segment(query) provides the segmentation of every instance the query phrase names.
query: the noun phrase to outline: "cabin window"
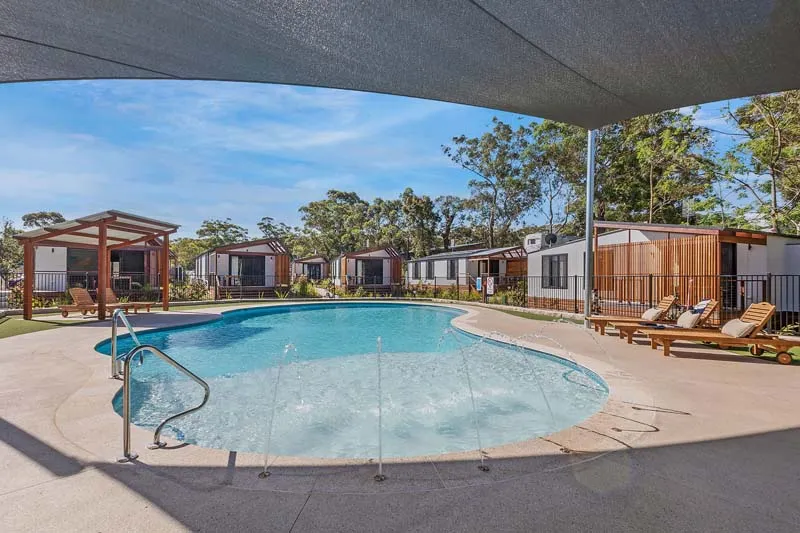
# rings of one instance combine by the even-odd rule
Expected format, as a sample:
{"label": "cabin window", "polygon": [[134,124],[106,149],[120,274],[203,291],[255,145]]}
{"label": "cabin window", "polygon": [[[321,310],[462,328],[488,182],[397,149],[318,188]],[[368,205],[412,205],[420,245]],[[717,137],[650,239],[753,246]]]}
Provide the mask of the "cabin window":
{"label": "cabin window", "polygon": [[453,259],[447,261],[447,279],[452,280],[456,279],[457,275],[457,260]]}
{"label": "cabin window", "polygon": [[412,263],[413,266],[412,271],[412,279],[420,279],[420,262],[417,261]]}
{"label": "cabin window", "polygon": [[566,289],[568,280],[567,261],[567,254],[561,254],[557,255],[546,255],[542,257],[542,288]]}
{"label": "cabin window", "polygon": [[67,271],[74,272],[76,271],[81,272],[90,272],[97,271],[97,261],[98,255],[97,251],[92,249],[72,248],[67,248]]}
{"label": "cabin window", "polygon": [[435,278],[434,261],[427,261],[426,264],[426,279],[431,280]]}

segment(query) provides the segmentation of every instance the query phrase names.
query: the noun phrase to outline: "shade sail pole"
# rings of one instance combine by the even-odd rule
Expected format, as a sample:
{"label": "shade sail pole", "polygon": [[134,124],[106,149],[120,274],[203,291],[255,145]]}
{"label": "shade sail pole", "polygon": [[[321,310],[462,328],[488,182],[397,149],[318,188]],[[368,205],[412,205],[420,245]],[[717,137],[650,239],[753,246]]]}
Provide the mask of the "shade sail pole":
{"label": "shade sail pole", "polygon": [[[589,129],[587,139],[587,161],[586,180],[585,247],[585,265],[584,270],[585,274],[584,281],[585,290],[584,301],[584,313],[586,317],[591,316],[592,306],[592,297],[594,273],[593,271],[594,261],[593,239],[594,225],[593,221],[594,215],[595,166],[596,144],[596,138],[597,130]],[[585,319],[585,324],[587,328],[592,326],[589,321]]]}

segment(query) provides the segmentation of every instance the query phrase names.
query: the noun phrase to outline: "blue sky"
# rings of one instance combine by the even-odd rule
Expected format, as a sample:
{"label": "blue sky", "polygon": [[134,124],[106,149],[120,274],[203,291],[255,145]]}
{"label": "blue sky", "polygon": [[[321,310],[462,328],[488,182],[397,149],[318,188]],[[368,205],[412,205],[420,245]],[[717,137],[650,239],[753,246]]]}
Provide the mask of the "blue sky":
{"label": "blue sky", "polygon": [[[180,223],[183,235],[191,235],[204,218],[230,218],[257,234],[254,226],[263,215],[294,225],[300,223],[297,207],[322,197],[329,188],[353,190],[366,199],[396,197],[407,186],[424,195],[466,194],[469,175],[444,158],[440,146],[458,134],[478,135],[488,128],[493,115],[505,121],[528,121],[532,118],[461,105],[366,93],[272,85],[214,82],[137,81],[123,80],[37,83],[0,85],[0,216],[17,221],[24,212],[55,209],[69,218],[113,208]],[[720,104],[710,104],[700,109],[699,122],[727,131],[719,113]]]}

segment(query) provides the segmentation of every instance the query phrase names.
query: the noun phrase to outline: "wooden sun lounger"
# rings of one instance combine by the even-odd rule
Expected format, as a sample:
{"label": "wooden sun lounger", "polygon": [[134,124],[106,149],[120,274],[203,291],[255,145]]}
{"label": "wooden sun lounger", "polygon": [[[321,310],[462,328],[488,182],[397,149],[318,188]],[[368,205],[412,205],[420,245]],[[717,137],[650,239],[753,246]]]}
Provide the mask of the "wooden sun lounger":
{"label": "wooden sun lounger", "polygon": [[132,302],[120,303],[118,298],[111,288],[106,288],[106,301],[108,305],[124,308],[127,311],[132,308],[135,314],[137,314],[139,309],[144,309],[149,313],[152,306],[155,305],[155,302]]}
{"label": "wooden sun lounger", "polygon": [[751,304],[739,320],[756,324],[756,326],[749,336],[740,338],[727,335],[718,330],[660,330],[654,329],[640,330],[651,339],[651,349],[657,349],[659,344],[663,346],[663,355],[669,356],[672,343],[678,340],[715,343],[722,349],[733,346],[750,346],[750,352],[754,355],[760,355],[765,349],[776,352],[778,362],[787,365],[792,363],[792,356],[787,351],[794,347],[800,346],[800,339],[795,340],[777,336],[764,334],[763,329],[775,313],[775,306],[765,302]]}
{"label": "wooden sun lounger", "polygon": [[59,306],[62,317],[68,317],[70,312],[79,312],[84,316],[88,313],[96,313],[98,308],[91,296],[85,289],[77,288],[70,288],[68,291],[73,301],[73,304]]}
{"label": "wooden sun lounger", "polygon": [[[88,313],[96,314],[98,308],[98,304],[96,304],[87,290],[83,288],[74,287],[69,289],[68,291],[74,303],[70,305],[59,306],[62,316],[66,318],[71,311],[79,312],[84,316]],[[113,304],[107,304],[106,309],[124,308],[126,311],[133,306],[131,305],[119,303]]]}
{"label": "wooden sun lounger", "polygon": [[[665,331],[665,328],[654,328],[650,325],[657,324],[662,324],[670,329],[666,329],[666,331],[671,331],[675,330],[684,332],[691,330],[682,328],[671,322],[668,323],[659,321],[649,322],[639,319],[635,322],[625,321],[614,321],[610,323],[619,333],[619,339],[627,339],[627,344],[632,344],[633,340],[633,335],[638,331]],[[713,300],[709,300],[700,316],[698,321],[694,328],[702,328],[711,316],[716,310],[719,305],[719,301]]]}
{"label": "wooden sun lounger", "polygon": [[[605,335],[605,330],[608,324],[613,322],[622,323],[626,322],[630,323],[634,322],[639,323],[644,320],[640,317],[614,316],[607,316],[600,315],[596,316],[590,316],[586,318],[593,326],[595,331],[600,333],[601,335]],[[668,312],[677,299],[675,296],[671,295],[661,299],[657,307],[662,310],[662,315]]]}

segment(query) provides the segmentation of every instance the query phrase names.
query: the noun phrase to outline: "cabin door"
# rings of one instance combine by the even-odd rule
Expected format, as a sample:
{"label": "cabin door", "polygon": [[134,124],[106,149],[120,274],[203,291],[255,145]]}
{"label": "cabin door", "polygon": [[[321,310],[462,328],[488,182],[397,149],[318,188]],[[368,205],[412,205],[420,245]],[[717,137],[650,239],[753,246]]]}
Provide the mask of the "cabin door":
{"label": "cabin door", "polygon": [[726,308],[736,308],[737,304],[737,287],[738,283],[737,276],[737,251],[735,243],[720,243],[721,249],[721,263],[720,268],[722,305]]}
{"label": "cabin door", "polygon": [[231,256],[232,268],[237,265],[240,272],[232,271],[233,275],[240,274],[240,281],[242,286],[266,286],[265,279],[266,270],[265,265],[265,258],[262,256]]}
{"label": "cabin door", "polygon": [[314,280],[321,280],[321,264],[306,264],[306,274],[309,279]]}

